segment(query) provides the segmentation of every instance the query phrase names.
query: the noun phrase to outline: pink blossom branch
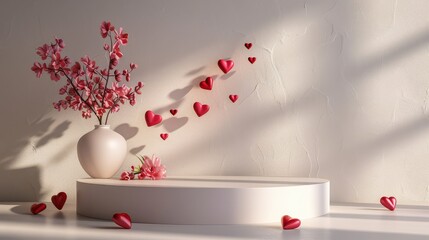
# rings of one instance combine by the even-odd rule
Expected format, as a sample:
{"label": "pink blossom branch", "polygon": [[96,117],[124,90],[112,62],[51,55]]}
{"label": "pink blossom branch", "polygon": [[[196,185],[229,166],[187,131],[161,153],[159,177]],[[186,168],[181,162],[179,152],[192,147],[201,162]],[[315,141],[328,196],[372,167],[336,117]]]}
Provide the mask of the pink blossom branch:
{"label": "pink blossom branch", "polygon": [[83,98],[77,89],[72,80],[65,72],[61,67],[59,70],[60,71],[61,71],[67,79],[76,93],[85,104],[85,105],[89,107],[92,112],[94,113],[98,120],[100,125],[102,124],[102,120],[101,117],[99,117],[97,113],[90,104],[88,104],[86,100],[83,99]]}

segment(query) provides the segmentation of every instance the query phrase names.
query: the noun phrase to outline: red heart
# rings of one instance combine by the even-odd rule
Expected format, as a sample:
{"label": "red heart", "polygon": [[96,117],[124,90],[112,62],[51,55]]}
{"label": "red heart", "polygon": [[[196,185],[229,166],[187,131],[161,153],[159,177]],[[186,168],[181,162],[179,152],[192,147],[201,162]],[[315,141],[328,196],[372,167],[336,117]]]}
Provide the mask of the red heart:
{"label": "red heart", "polygon": [[209,111],[210,108],[209,105],[198,103],[200,102],[195,102],[193,106],[194,110],[198,116],[199,117],[203,116],[205,114]]}
{"label": "red heart", "polygon": [[290,217],[291,216],[286,215],[284,216],[283,216],[281,220],[282,226],[284,230],[296,229],[297,228],[301,225],[301,221],[299,219]]}
{"label": "red heart", "polygon": [[252,64],[256,61],[256,57],[250,57],[249,56],[248,61]]}
{"label": "red heart", "polygon": [[56,195],[53,195],[51,198],[51,200],[55,207],[60,210],[62,209],[67,199],[67,194],[65,192],[61,192]]}
{"label": "red heart", "polygon": [[130,229],[132,225],[131,219],[129,215],[126,213],[115,213],[112,218],[112,219],[115,223],[121,227],[126,229]]}
{"label": "red heart", "polygon": [[148,110],[145,114],[145,119],[148,127],[150,127],[158,124],[161,123],[162,119],[163,118],[159,115],[154,114],[152,111]]}
{"label": "red heart", "polygon": [[46,209],[46,204],[44,203],[35,203],[37,204],[33,204],[31,207],[31,212],[35,215],[41,212]]}
{"label": "red heart", "polygon": [[164,140],[166,140],[168,137],[169,136],[168,133],[164,133],[160,134],[160,137]]}
{"label": "red heart", "polygon": [[396,207],[396,198],[392,196],[390,197],[383,196],[382,198],[381,196],[380,202],[383,206],[392,211],[394,211]]}
{"label": "red heart", "polygon": [[213,79],[211,77],[207,77],[204,81],[201,81],[199,85],[202,89],[211,90],[212,90],[213,84]]}
{"label": "red heart", "polygon": [[219,67],[225,74],[229,72],[234,66],[234,62],[231,60],[225,60],[221,59],[218,61],[218,65]]}
{"label": "red heart", "polygon": [[234,103],[237,101],[239,96],[237,95],[229,95],[229,99]]}
{"label": "red heart", "polygon": [[244,46],[248,49],[250,49],[252,47],[252,43],[245,43]]}
{"label": "red heart", "polygon": [[176,109],[170,109],[170,113],[174,116],[177,114],[178,110]]}

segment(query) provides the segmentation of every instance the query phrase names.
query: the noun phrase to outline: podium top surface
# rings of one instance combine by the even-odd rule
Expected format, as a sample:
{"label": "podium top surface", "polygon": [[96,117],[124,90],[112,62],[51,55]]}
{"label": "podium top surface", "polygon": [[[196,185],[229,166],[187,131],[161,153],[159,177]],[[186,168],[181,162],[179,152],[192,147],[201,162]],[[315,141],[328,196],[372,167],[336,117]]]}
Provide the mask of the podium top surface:
{"label": "podium top surface", "polygon": [[328,180],[316,178],[302,178],[280,177],[270,177],[248,176],[185,176],[187,177],[179,176],[169,176],[165,179],[159,180],[152,180],[148,179],[142,180],[134,180],[104,179],[95,179],[89,178],[76,180],[78,183],[87,184],[91,184],[109,186],[139,187],[178,188],[256,188],[277,187],[281,187],[290,186],[288,187],[307,185],[328,183]]}

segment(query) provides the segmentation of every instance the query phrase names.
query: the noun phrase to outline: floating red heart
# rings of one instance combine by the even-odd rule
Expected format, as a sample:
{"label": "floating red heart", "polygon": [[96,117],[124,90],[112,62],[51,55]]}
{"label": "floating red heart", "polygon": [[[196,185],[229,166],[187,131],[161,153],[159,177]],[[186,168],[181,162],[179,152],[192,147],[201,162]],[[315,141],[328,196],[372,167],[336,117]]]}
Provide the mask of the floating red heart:
{"label": "floating red heart", "polygon": [[209,105],[198,103],[200,102],[195,102],[193,106],[195,112],[198,116],[199,117],[203,116],[205,114],[209,111],[210,108]]}
{"label": "floating red heart", "polygon": [[169,134],[167,133],[164,133],[160,134],[160,137],[164,140],[166,140],[168,138]]}
{"label": "floating red heart", "polygon": [[132,225],[131,219],[129,215],[126,213],[115,213],[112,218],[113,221],[119,226],[126,229],[130,229]]}
{"label": "floating red heart", "polygon": [[170,109],[170,113],[174,116],[177,114],[178,110],[176,109]]}
{"label": "floating red heart", "polygon": [[35,215],[41,212],[46,209],[46,204],[44,203],[35,203],[37,204],[33,204],[31,207],[31,212]]}
{"label": "floating red heart", "polygon": [[245,43],[244,46],[248,49],[250,49],[252,47],[252,43]]}
{"label": "floating red heart", "polygon": [[238,95],[229,95],[229,99],[234,103],[238,100]]}
{"label": "floating red heart", "polygon": [[53,195],[51,198],[51,200],[53,204],[57,209],[61,210],[63,207],[67,199],[67,194],[65,192],[61,192],[56,195]]}
{"label": "floating red heart", "polygon": [[218,65],[219,67],[225,74],[229,72],[234,66],[234,62],[231,60],[225,60],[221,59],[218,61]]}
{"label": "floating red heart", "polygon": [[152,111],[148,110],[145,114],[145,119],[148,127],[150,127],[158,124],[162,122],[162,117],[159,115],[154,114]]}
{"label": "floating red heart", "polygon": [[213,79],[211,77],[207,77],[204,81],[201,81],[199,85],[200,87],[201,88],[207,90],[212,90],[213,84]]}
{"label": "floating red heart", "polygon": [[284,230],[296,229],[297,228],[301,225],[301,221],[299,219],[290,217],[291,216],[286,215],[284,216],[283,216],[281,220],[282,226]]}
{"label": "floating red heart", "polygon": [[249,56],[248,61],[252,64],[256,61],[256,57],[250,57]]}
{"label": "floating red heart", "polygon": [[381,196],[380,202],[383,206],[392,211],[394,211],[396,207],[396,198],[392,196],[390,197],[383,196],[382,198]]}

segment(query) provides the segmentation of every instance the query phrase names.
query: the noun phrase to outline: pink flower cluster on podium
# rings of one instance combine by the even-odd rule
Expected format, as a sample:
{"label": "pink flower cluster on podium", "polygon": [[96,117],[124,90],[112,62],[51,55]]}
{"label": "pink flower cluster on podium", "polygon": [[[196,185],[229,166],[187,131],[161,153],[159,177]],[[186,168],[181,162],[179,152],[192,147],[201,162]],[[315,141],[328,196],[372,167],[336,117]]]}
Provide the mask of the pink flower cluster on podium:
{"label": "pink flower cluster on podium", "polygon": [[141,163],[141,165],[135,166],[131,166],[131,171],[129,172],[126,171],[122,172],[120,179],[123,180],[131,180],[135,179],[136,175],[139,180],[141,180],[148,178],[153,180],[157,180],[162,179],[166,177],[166,170],[165,166],[161,164],[161,161],[159,157],[154,156],[151,158],[147,156],[137,156]]}
{"label": "pink flower cluster on podium", "polygon": [[[117,29],[109,22],[104,21],[100,27],[100,33],[103,39],[109,37],[109,41],[103,45],[103,48],[109,56],[107,67],[103,68],[96,64],[94,60],[87,56],[82,57],[81,59],[73,64],[69,57],[64,56],[62,52],[65,46],[63,39],[55,38],[55,43],[45,44],[38,48],[36,52],[41,58],[41,62],[35,62],[31,69],[35,73],[37,78],[41,77],[43,73],[49,74],[51,80],[56,82],[65,77],[66,84],[59,89],[59,94],[65,98],[53,103],[54,108],[59,111],[63,109],[71,108],[82,112],[82,117],[86,119],[91,117],[93,113],[97,117],[99,124],[107,124],[110,113],[114,113],[120,111],[120,106],[128,102],[132,106],[136,104],[136,94],[141,94],[142,82],[138,82],[134,87],[129,87],[124,84],[120,84],[124,77],[126,82],[131,81],[131,72],[137,68],[137,64],[133,63],[129,63],[129,69],[117,69],[120,59],[124,56],[120,48],[128,44],[128,34],[124,32],[122,28]],[[109,81],[114,80],[109,87]]]}

